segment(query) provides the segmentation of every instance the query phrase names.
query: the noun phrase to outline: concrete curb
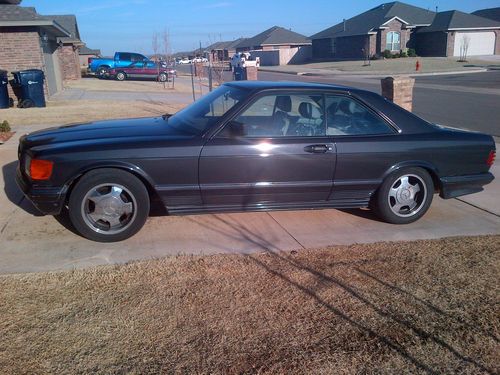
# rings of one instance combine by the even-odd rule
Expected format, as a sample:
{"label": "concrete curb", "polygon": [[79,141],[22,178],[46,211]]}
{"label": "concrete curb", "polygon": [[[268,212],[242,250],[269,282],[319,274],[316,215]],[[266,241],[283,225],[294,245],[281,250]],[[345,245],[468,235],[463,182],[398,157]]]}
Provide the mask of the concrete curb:
{"label": "concrete curb", "polygon": [[486,68],[477,69],[473,70],[453,71],[434,72],[422,73],[397,73],[391,74],[391,72],[376,72],[368,73],[356,71],[349,72],[339,71],[333,71],[330,73],[321,72],[305,71],[303,72],[289,71],[260,68],[259,71],[264,72],[286,74],[302,76],[317,76],[321,77],[336,76],[352,76],[368,78],[377,78],[390,76],[407,75],[412,77],[427,76],[450,75],[464,74],[479,73],[487,72],[489,70]]}

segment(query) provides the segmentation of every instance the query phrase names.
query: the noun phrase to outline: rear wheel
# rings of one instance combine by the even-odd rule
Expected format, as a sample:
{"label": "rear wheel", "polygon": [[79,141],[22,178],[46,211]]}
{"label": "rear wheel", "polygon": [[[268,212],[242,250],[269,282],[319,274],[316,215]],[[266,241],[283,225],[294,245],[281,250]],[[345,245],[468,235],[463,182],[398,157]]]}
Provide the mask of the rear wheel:
{"label": "rear wheel", "polygon": [[105,78],[108,72],[109,68],[104,66],[102,66],[97,69],[96,74],[98,77],[99,78]]}
{"label": "rear wheel", "polygon": [[167,82],[168,80],[168,75],[165,73],[160,73],[158,77],[158,80],[161,82]]}
{"label": "rear wheel", "polygon": [[433,182],[431,176],[424,170],[420,168],[406,168],[392,174],[385,179],[374,197],[373,207],[377,215],[382,219],[387,222],[395,224],[405,224],[413,222],[417,220],[424,215],[430,206],[433,198],[434,188]]}
{"label": "rear wheel", "polygon": [[116,79],[119,81],[124,81],[126,78],[126,74],[123,72],[118,72],[116,75]]}
{"label": "rear wheel", "polygon": [[119,241],[129,238],[140,230],[148,217],[150,205],[149,195],[145,186],[139,179],[128,172],[116,169],[98,169],[85,174],[77,184],[71,193],[68,204],[69,217],[74,227],[80,234],[89,239],[100,242],[112,242]]}

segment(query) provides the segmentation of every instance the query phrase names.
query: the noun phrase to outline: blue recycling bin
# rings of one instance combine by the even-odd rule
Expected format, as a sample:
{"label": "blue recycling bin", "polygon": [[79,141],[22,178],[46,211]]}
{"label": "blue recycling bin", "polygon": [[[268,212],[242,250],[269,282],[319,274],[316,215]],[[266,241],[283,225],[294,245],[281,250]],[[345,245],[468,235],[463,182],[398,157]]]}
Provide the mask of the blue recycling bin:
{"label": "blue recycling bin", "polygon": [[242,67],[234,67],[234,80],[237,81],[246,80],[246,69]]}
{"label": "blue recycling bin", "polygon": [[16,72],[13,72],[14,78],[14,85],[19,88],[20,95],[18,107],[22,108],[41,107],[46,107],[44,88],[44,74],[42,70],[34,69],[30,69]]}
{"label": "blue recycling bin", "polygon": [[0,109],[9,108],[10,106],[10,102],[8,92],[8,82],[7,75],[8,71],[0,70]]}

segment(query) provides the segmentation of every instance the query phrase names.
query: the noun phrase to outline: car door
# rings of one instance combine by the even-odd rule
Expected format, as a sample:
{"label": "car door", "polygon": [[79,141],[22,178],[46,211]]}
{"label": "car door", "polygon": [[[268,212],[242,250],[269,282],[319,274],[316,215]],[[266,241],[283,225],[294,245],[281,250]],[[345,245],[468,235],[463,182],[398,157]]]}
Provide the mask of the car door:
{"label": "car door", "polygon": [[142,69],[143,69],[143,62],[137,62],[130,64],[126,69],[125,67],[125,71],[129,79],[130,78],[135,78],[140,77]]}
{"label": "car door", "polygon": [[144,63],[144,67],[142,72],[143,78],[153,78],[158,76],[159,68],[158,70],[159,65],[157,63],[150,61]]}
{"label": "car door", "polygon": [[337,205],[355,205],[366,206],[374,192],[382,181],[382,177],[387,170],[399,160],[404,157],[406,152],[412,148],[407,144],[397,148],[393,138],[399,136],[396,129],[360,100],[351,96],[336,94],[326,96],[325,112],[327,125],[326,133],[334,139],[336,145],[337,159],[336,168],[332,193],[329,199]]}
{"label": "car door", "polygon": [[246,208],[324,201],[328,198],[332,185],[336,159],[335,146],[325,131],[323,94],[319,93],[280,92],[263,95],[255,99],[238,114],[217,134],[206,143],[200,156],[199,178],[203,204],[210,206],[234,206],[240,208]]}

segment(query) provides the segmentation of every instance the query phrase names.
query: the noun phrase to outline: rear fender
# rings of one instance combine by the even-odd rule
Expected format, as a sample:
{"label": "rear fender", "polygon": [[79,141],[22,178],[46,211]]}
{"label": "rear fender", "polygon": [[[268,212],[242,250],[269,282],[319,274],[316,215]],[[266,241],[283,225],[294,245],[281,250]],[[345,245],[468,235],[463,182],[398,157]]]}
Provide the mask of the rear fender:
{"label": "rear fender", "polygon": [[402,169],[411,167],[416,168],[421,168],[427,171],[431,177],[434,183],[434,187],[436,192],[442,190],[441,182],[439,178],[439,172],[435,166],[427,161],[419,160],[411,160],[409,161],[404,161],[390,167],[384,174],[381,180],[384,180],[390,175]]}

